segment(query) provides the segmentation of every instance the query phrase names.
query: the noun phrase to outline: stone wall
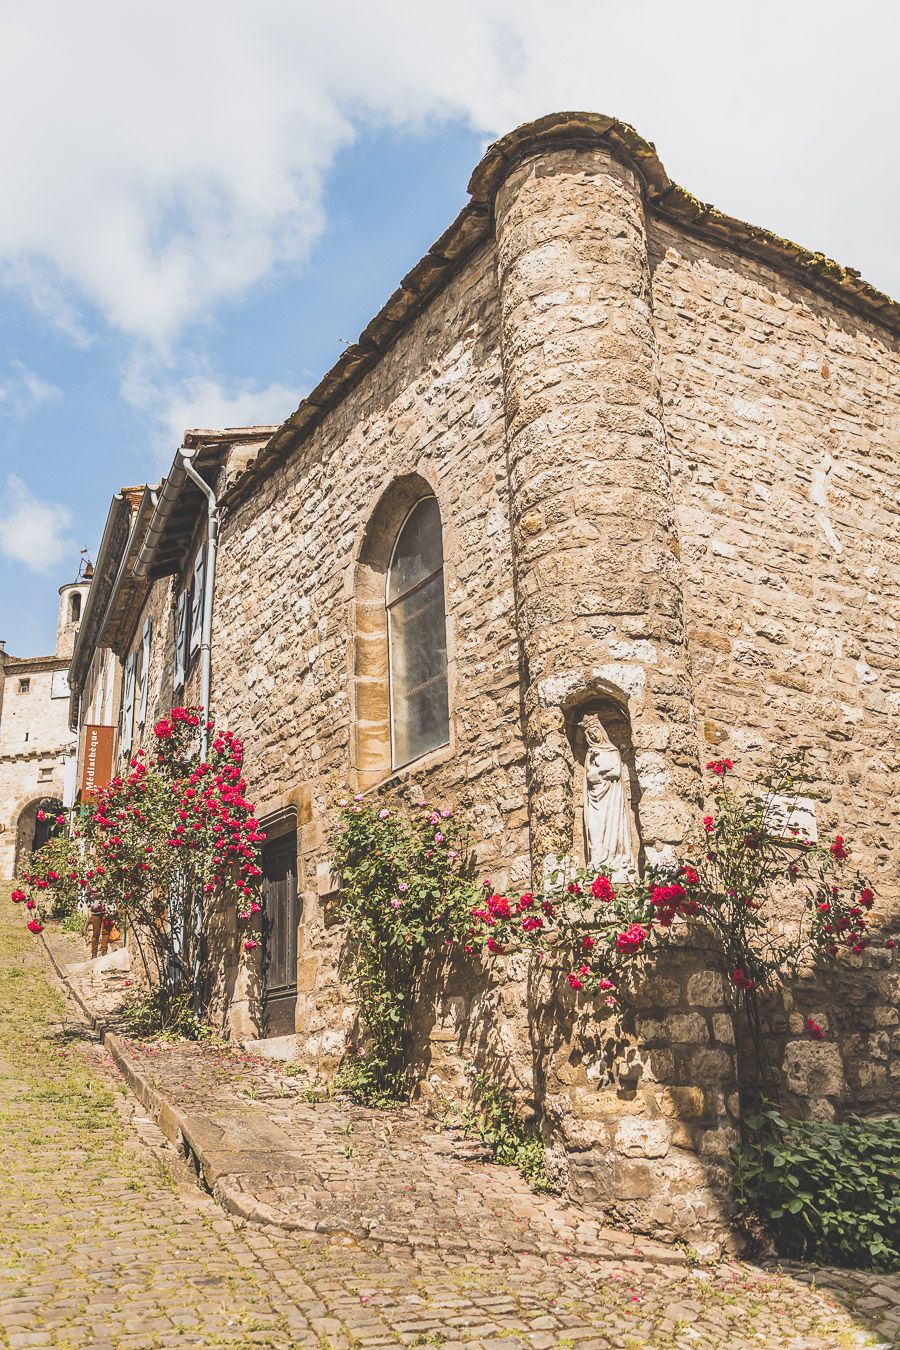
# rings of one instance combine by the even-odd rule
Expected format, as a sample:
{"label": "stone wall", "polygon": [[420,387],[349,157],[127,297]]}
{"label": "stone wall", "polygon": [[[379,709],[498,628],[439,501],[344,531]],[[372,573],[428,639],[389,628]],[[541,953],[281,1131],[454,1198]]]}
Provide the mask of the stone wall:
{"label": "stone wall", "polygon": [[415,475],[434,490],[442,515],[452,708],[450,745],[416,766],[413,776],[432,799],[469,805],[478,835],[479,866],[525,884],[530,873],[524,765],[519,713],[519,656],[516,637],[504,451],[504,417],[493,250],[485,248],[456,277],[368,377],[326,417],[316,435],[223,522],[217,588],[219,595],[214,616],[214,701],[249,747],[249,793],[262,815],[294,805],[298,812],[303,919],[301,940],[299,1022],[304,1052],[315,1058],[325,1045],[327,1067],[337,1064],[351,1011],[336,979],[337,935],[325,927],[316,879],[328,863],[328,835],[340,791],[357,788],[353,738],[354,604],[355,566],[366,528],[386,490],[400,477]]}
{"label": "stone wall", "polygon": [[[474,823],[479,867],[500,885],[527,885],[548,852],[572,836],[571,753],[563,729],[580,701],[612,692],[630,704],[648,839],[662,857],[680,835],[698,767],[685,673],[672,503],[666,484],[640,207],[634,180],[602,156],[584,200],[625,212],[639,235],[619,259],[597,256],[594,310],[612,309],[615,330],[606,353],[584,317],[577,288],[578,240],[572,240],[570,292],[531,298],[548,331],[531,322],[523,278],[535,276],[526,225],[512,225],[504,286],[498,296],[494,249],[481,249],[379,364],[323,421],[313,436],[223,523],[214,628],[214,703],[249,745],[249,794],[263,817],[292,805],[298,810],[302,912],[297,1029],[300,1056],[327,1075],[338,1066],[356,1012],[337,974],[341,935],[327,922],[328,836],[340,792],[361,785],[354,734],[355,566],[368,525],[390,484],[413,474],[435,491],[443,519],[452,717],[451,744],[390,781],[466,810]],[[543,1046],[538,1010],[529,1003],[528,972],[516,968],[487,978],[463,969],[443,988],[420,1030],[420,1055],[428,1091],[468,1096],[471,1065],[484,1064],[541,1118],[573,1188],[615,1207],[630,1186],[626,1215],[642,1226],[710,1237],[722,1208],[721,1154],[733,1136],[733,1055],[728,1038],[711,1040],[713,1010],[684,1010],[670,989],[665,1009],[648,996],[647,1015],[666,1044],[642,1050],[635,1026],[628,1035],[632,1078],[620,1083],[606,1044],[584,1053],[582,1016],[552,1051]],[[237,975],[224,973],[236,1035],[258,1028],[257,976],[247,962]],[[587,406],[578,391],[602,360],[612,362],[634,351],[634,371],[602,407]],[[648,1129],[657,1142],[650,1168],[686,1197],[680,1213],[636,1182],[640,1136]],[[508,501],[504,382],[519,381],[516,505]],[[559,176],[536,173],[522,190],[544,192],[547,219],[552,225],[580,168],[570,162]],[[611,460],[592,472],[592,424],[606,417]],[[560,368],[572,390],[567,413],[547,418]],[[689,1100],[691,1046],[708,1059],[703,1088]],[[615,589],[597,585],[610,548],[622,557]],[[626,488],[614,459],[618,453],[630,464]],[[636,327],[630,313],[635,295],[645,297]],[[528,812],[543,841],[532,851]],[[574,474],[569,460],[577,447],[585,462]],[[547,341],[559,344],[549,367]]]}
{"label": "stone wall", "polygon": [[[66,662],[51,657],[42,662],[35,660],[11,663],[6,670],[0,708],[0,878],[11,877],[16,865],[16,854],[29,850],[35,821],[34,814],[42,798],[63,799],[65,763],[75,755],[75,737],[68,727],[69,699],[65,683]],[[29,693],[18,693],[19,681],[25,677],[29,680]]]}
{"label": "stone wall", "polygon": [[[750,778],[784,748],[807,746],[820,835],[843,833],[851,847],[853,861],[874,880],[886,929],[900,921],[900,555],[900,462],[898,458],[897,345],[883,329],[790,280],[723,249],[713,250],[657,222],[651,232],[654,313],[685,581],[685,603],[696,714],[708,752],[733,757],[738,777]],[[900,1096],[896,953],[883,950],[844,959],[835,977],[797,985],[785,1007],[772,1008],[768,1031],[792,1106],[827,1114],[843,1109],[896,1110]],[[828,1028],[828,1044],[805,1039],[806,1015],[817,1017]]]}
{"label": "stone wall", "polygon": [[[87,580],[60,587],[54,655],[19,659],[0,650],[0,878],[10,877],[31,847],[37,811],[45,797],[62,803],[74,771],[76,737],[69,727],[69,693],[65,676],[89,586]],[[28,693],[19,692],[22,680],[28,681]]]}

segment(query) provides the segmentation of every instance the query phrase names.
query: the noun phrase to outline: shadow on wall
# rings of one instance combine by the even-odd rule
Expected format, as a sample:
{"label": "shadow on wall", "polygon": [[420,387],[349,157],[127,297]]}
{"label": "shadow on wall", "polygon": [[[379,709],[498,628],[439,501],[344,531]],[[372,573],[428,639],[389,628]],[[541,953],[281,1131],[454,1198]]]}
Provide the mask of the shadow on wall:
{"label": "shadow on wall", "polygon": [[724,1009],[724,989],[701,952],[673,947],[651,966],[620,1015],[596,1007],[567,987],[564,970],[551,958],[520,953],[494,958],[489,969],[457,959],[435,963],[423,983],[412,1054],[421,1098],[438,1110],[472,1102],[476,1069],[506,1089],[526,1124],[537,1123],[547,1149],[548,1169],[568,1196],[640,1231],[689,1240],[711,1252],[737,1245],[730,1227],[730,1150],[738,1140],[738,1104],[734,1038],[731,1017]]}
{"label": "shadow on wall", "polygon": [[[872,946],[859,956],[843,960],[840,965],[797,978],[788,987],[760,1002],[760,1018],[764,1059],[760,1072],[749,1036],[740,1034],[740,1073],[745,1109],[755,1108],[761,1094],[776,1098],[787,1115],[804,1119],[840,1120],[857,1113],[868,1117],[900,1112],[900,964],[896,949]],[[810,1039],[807,1018],[822,1028],[823,1039]]]}

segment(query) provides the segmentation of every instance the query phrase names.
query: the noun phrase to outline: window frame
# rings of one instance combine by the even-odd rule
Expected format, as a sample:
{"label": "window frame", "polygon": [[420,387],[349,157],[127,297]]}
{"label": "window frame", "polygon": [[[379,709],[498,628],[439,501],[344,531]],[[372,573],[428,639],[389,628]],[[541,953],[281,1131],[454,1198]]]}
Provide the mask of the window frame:
{"label": "window frame", "polygon": [[[445,562],[443,521],[437,496],[433,492],[421,496],[412,504],[397,529],[385,573],[385,585],[384,606],[386,617],[388,706],[391,773],[399,771],[427,756],[447,747],[451,738],[449,652],[447,652],[444,673],[448,709],[446,738],[400,762],[397,756],[395,726],[395,709],[394,648],[392,610],[394,606],[414,595],[436,578],[440,577],[444,612],[445,650],[448,642],[447,623],[447,599],[444,584]],[[440,536],[440,566],[390,601],[388,595],[397,550],[409,521],[417,510],[427,501],[433,501],[437,507]]]}

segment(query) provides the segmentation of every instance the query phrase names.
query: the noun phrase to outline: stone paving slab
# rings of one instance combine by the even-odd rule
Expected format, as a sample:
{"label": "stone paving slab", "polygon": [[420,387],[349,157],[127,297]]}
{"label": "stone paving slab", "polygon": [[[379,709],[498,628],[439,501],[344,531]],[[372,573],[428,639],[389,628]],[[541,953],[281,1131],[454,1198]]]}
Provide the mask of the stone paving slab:
{"label": "stone paving slab", "polygon": [[[175,1152],[156,1128],[155,1116],[213,1183],[214,1194],[234,1211],[228,1215],[197,1187],[192,1195],[217,1216],[210,1225],[228,1247],[232,1281],[264,1270],[272,1311],[255,1309],[253,1331],[222,1327],[222,1341],[203,1340],[183,1319],[198,1315],[204,1302],[169,1309],[152,1292],[105,1341],[49,1339],[34,1344],[121,1346],[236,1344],[317,1345],[322,1350],[441,1345],[447,1350],[484,1348],[536,1350],[688,1350],[718,1347],[814,1350],[893,1345],[900,1326],[900,1277],[807,1268],[764,1269],[750,1262],[699,1263],[682,1252],[609,1227],[553,1196],[535,1196],[516,1172],[484,1163],[459,1131],[441,1128],[418,1111],[375,1112],[334,1100],[315,1103],[294,1074],[233,1049],[182,1044],[133,1045],[112,1034],[106,1042],[141,1093],[136,1119],[142,1147],[175,1164]],[[38,1294],[72,1298],[72,1277],[45,1274]],[[142,1243],[152,1215],[139,1200],[128,1221]],[[167,1206],[170,1222],[182,1225],[191,1211],[180,1190]],[[160,1269],[178,1268],[170,1252],[160,1251]],[[31,1302],[12,1334],[26,1335]],[[113,1071],[111,1055],[93,1067],[108,1077]],[[295,1319],[266,1326],[266,1316]],[[108,1240],[114,1251],[122,1236],[115,1231]],[[252,1219],[235,1218],[242,1204]]]}

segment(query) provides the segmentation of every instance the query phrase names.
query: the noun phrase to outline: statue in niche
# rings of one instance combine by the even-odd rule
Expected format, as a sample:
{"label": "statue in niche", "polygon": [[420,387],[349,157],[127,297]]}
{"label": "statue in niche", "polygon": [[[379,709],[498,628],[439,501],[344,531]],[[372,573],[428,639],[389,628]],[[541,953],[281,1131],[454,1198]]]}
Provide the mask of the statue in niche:
{"label": "statue in niche", "polygon": [[637,874],[637,852],[628,781],[628,771],[620,752],[610,738],[598,714],[592,712],[582,719],[581,726],[586,742],[583,809],[586,865],[614,880],[624,880]]}

